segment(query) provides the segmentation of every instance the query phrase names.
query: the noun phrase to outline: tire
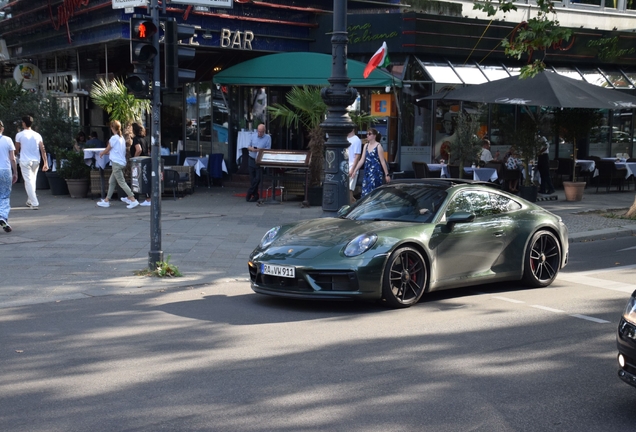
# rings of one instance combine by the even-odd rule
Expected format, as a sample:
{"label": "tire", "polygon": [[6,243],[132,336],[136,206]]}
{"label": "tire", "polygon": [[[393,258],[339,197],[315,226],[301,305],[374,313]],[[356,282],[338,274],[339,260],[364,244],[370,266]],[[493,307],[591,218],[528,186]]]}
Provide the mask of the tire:
{"label": "tire", "polygon": [[392,308],[405,308],[417,303],[422,296],[426,289],[428,278],[428,268],[421,254],[416,250],[410,247],[403,247],[393,252],[390,256],[385,268],[382,286],[382,297],[386,305]]}
{"label": "tire", "polygon": [[542,230],[534,233],[525,254],[523,282],[530,287],[545,287],[550,285],[556,277],[559,271],[561,263],[561,248],[558,239],[549,231]]}

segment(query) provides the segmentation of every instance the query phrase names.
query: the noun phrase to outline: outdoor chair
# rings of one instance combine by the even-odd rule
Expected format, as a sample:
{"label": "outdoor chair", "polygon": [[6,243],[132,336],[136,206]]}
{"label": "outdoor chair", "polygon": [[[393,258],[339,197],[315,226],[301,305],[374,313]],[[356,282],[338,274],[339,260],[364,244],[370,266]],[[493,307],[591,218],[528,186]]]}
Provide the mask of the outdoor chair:
{"label": "outdoor chair", "polygon": [[557,158],[558,164],[556,171],[556,178],[561,181],[561,185],[565,179],[565,181],[573,181],[572,174],[573,176],[573,160],[570,158]]}
{"label": "outdoor chair", "polygon": [[553,185],[556,185],[557,175],[559,164],[559,160],[557,159],[551,159],[553,160],[549,160],[549,167],[550,177]]}
{"label": "outdoor chair", "polygon": [[493,161],[495,160],[485,163],[484,167],[487,168],[492,168],[496,170],[498,178],[502,178],[504,164],[500,161]]}
{"label": "outdoor chair", "polygon": [[176,155],[162,155],[161,158],[163,162],[163,166],[171,166],[178,165],[178,156]]}
{"label": "outdoor chair", "polygon": [[222,168],[223,160],[223,153],[215,153],[209,155],[207,168],[201,168],[201,176],[207,180],[207,187],[210,188],[210,183],[214,184],[214,179],[218,180],[221,187],[223,187],[223,172]]}
{"label": "outdoor chair", "polygon": [[415,174],[415,178],[430,178],[430,172],[427,163],[419,161],[412,161],[412,166]]}
{"label": "outdoor chair", "polygon": [[459,166],[457,165],[448,165],[448,167],[450,178],[454,178],[456,179],[460,178]]}
{"label": "outdoor chair", "polygon": [[607,193],[615,183],[619,191],[621,191],[627,172],[625,168],[618,169],[613,161],[603,160],[596,161],[596,168],[598,172],[598,176],[594,177],[597,183],[597,193],[601,183],[605,183],[606,188]]}
{"label": "outdoor chair", "polygon": [[173,197],[175,201],[177,198],[177,192],[179,192],[179,184],[185,183],[180,176],[179,172],[175,170],[171,169],[164,169],[163,174],[163,181],[164,191],[170,188],[173,192]]}

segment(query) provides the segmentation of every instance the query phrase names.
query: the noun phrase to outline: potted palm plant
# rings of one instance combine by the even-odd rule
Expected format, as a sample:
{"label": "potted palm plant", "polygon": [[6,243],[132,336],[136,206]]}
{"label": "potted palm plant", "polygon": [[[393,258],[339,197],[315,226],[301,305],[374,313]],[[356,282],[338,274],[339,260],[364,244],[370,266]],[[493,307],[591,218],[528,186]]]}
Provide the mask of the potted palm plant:
{"label": "potted palm plant", "polygon": [[57,171],[59,176],[66,180],[70,196],[73,198],[82,198],[86,197],[88,193],[89,183],[90,168],[85,162],[83,154],[70,150],[58,153],[59,157],[63,158],[60,163],[60,167]]}
{"label": "potted palm plant", "polygon": [[577,139],[587,138],[592,128],[599,125],[602,118],[600,111],[595,109],[569,108],[564,108],[556,112],[556,121],[564,138],[572,142],[573,146],[571,158],[572,158],[572,172],[571,181],[564,181],[563,184],[566,201],[581,201],[586,184],[586,182],[576,182],[576,173]]}
{"label": "potted palm plant", "polygon": [[537,125],[534,119],[530,116],[524,116],[519,122],[517,128],[516,143],[516,147],[521,157],[525,173],[523,184],[519,188],[519,193],[522,198],[532,202],[536,202],[538,189],[532,182],[532,173],[530,169],[530,164],[536,157],[538,153],[544,145],[543,141],[539,139]]}
{"label": "potted palm plant", "polygon": [[[310,205],[322,205],[322,178],[324,162],[324,154],[325,134],[320,125],[323,121],[327,113],[327,107],[320,94],[322,88],[313,86],[303,86],[301,87],[294,87],[287,93],[286,98],[287,105],[275,104],[267,108],[273,120],[280,118],[286,127],[303,128],[307,131],[309,142],[307,147],[311,153],[311,159],[309,168],[309,200]],[[314,202],[310,197],[317,197]]]}

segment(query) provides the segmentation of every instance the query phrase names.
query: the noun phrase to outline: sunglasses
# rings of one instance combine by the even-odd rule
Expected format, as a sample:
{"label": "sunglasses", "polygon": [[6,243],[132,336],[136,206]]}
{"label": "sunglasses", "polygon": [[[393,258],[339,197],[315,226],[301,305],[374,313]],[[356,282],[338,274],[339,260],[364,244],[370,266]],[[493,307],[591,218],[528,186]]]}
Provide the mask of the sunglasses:
{"label": "sunglasses", "polygon": [[367,132],[367,136],[373,135],[377,135],[374,133],[369,132],[368,134]]}

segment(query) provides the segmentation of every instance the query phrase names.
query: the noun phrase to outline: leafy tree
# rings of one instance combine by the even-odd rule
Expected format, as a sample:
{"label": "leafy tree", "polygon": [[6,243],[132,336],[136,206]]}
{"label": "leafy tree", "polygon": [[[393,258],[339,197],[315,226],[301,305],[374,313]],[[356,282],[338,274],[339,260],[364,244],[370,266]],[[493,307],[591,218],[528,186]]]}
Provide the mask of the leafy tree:
{"label": "leafy tree", "polygon": [[[536,0],[537,12],[536,16],[518,25],[513,32],[511,38],[502,40],[506,55],[518,59],[527,56],[527,64],[521,68],[521,78],[533,77],[547,68],[544,61],[548,49],[559,49],[563,43],[569,41],[572,35],[572,30],[560,27],[560,23],[556,18],[553,0]],[[517,8],[512,0],[475,0],[472,8],[486,12],[489,17],[500,11],[506,13]],[[541,58],[535,57],[536,52]]]}
{"label": "leafy tree", "polygon": [[17,128],[20,124],[20,119],[25,115],[31,115],[36,121],[41,118],[40,111],[40,96],[36,93],[25,90],[22,86],[11,79],[0,83],[0,118],[3,122],[5,126],[5,133],[10,136],[17,134]]}
{"label": "leafy tree", "polygon": [[465,164],[471,163],[477,160],[482,149],[481,140],[477,135],[479,124],[479,117],[461,111],[457,116],[456,133],[456,139],[449,141],[450,145],[449,152],[449,159],[451,159],[459,161],[459,173],[460,179],[464,174],[464,168]]}
{"label": "leafy tree", "polygon": [[[602,119],[602,115],[599,110],[595,109],[569,108],[565,108],[556,111],[555,120],[560,128],[560,132],[562,136],[573,143],[573,152],[572,157],[574,163],[576,160],[577,150],[576,139],[587,138],[592,128],[599,125]],[[573,163],[572,179],[575,180],[575,171],[576,165]]]}
{"label": "leafy tree", "polygon": [[44,143],[48,153],[55,154],[55,159],[59,162],[62,158],[61,152],[72,148],[74,143],[74,138],[77,133],[79,128],[68,114],[68,113],[59,103],[57,98],[49,96],[45,98],[41,101],[40,108],[41,113],[35,124],[35,129],[42,135]]}

